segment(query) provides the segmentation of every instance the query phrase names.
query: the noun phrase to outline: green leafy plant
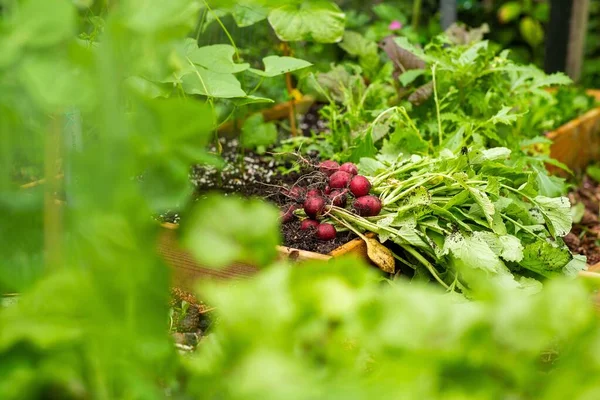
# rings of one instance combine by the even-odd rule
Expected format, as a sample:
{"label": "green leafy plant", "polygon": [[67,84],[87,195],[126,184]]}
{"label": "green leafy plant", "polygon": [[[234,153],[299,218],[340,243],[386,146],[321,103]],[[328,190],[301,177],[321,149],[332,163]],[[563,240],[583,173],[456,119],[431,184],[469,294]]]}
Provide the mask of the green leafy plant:
{"label": "green leafy plant", "polygon": [[[425,71],[426,81],[431,84],[427,91],[412,88],[412,95],[407,98],[420,106],[414,108],[412,116],[418,120],[418,124],[431,130],[424,135],[425,139],[437,136],[437,145],[447,147],[455,150],[472,141],[479,143],[502,145],[517,149],[521,140],[542,134],[540,127],[528,120],[528,112],[533,100],[544,99],[549,103],[553,103],[553,96],[544,88],[572,83],[568,77],[560,73],[547,75],[535,67],[518,65],[508,59],[508,51],[500,52],[498,48],[486,41],[478,41],[467,43],[452,43],[444,36],[439,36],[422,50],[401,39],[396,39],[397,44],[428,64]],[[407,71],[413,80],[418,77],[413,71]],[[427,118],[440,121],[428,123]],[[515,130],[510,128],[518,120]],[[528,129],[520,129],[523,123]],[[454,132],[450,135],[443,132]]]}
{"label": "green leafy plant", "polygon": [[[589,299],[589,292],[580,284],[559,279],[534,296],[497,291],[488,287],[480,301],[468,302],[456,295],[442,293],[434,287],[400,282],[389,285],[375,285],[376,276],[354,260],[338,260],[326,265],[314,263],[298,268],[273,268],[255,279],[232,286],[218,286],[203,290],[217,308],[220,319],[212,336],[202,343],[196,355],[186,358],[184,371],[190,376],[183,391],[199,398],[303,399],[308,398],[346,399],[446,398],[485,399],[512,396],[527,398],[550,399],[572,396],[595,396],[599,391],[598,383],[589,377],[598,373],[599,322]],[[270,293],[262,297],[256,293]]]}
{"label": "green leafy plant", "polygon": [[572,276],[585,267],[585,257],[573,256],[561,239],[571,230],[570,202],[564,197],[547,197],[540,194],[535,172],[525,169],[522,162],[509,163],[510,151],[504,147],[470,151],[466,150],[456,156],[444,150],[439,158],[413,156],[398,159],[390,153],[382,153],[377,159],[361,159],[361,168],[371,175],[372,191],[378,194],[383,205],[383,211],[375,217],[360,217],[343,208],[332,207],[330,213],[333,221],[355,231],[368,231],[378,234],[381,243],[390,242],[399,247],[395,257],[418,279],[428,275],[449,290],[469,291],[473,280],[480,281],[480,274],[506,287],[531,289],[537,283],[526,277],[549,278],[565,274]]}
{"label": "green leafy plant", "polygon": [[285,4],[277,4],[256,0],[244,0],[231,6],[217,9],[217,14],[222,16],[231,14],[238,26],[247,27],[267,19],[280,40],[288,42],[306,40],[324,43],[332,43],[340,41],[344,32],[345,20],[345,15],[334,2],[327,0],[305,1],[292,1]]}

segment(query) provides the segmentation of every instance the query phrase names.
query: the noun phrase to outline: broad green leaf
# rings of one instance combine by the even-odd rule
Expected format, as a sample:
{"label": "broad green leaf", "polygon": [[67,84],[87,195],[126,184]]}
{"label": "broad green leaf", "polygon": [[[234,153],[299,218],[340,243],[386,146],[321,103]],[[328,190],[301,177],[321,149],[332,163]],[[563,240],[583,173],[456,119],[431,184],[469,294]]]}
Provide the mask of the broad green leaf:
{"label": "broad green leaf", "polygon": [[359,171],[364,175],[368,175],[372,176],[386,169],[386,166],[382,163],[372,158],[362,157],[364,158],[360,158],[360,161],[358,165]]}
{"label": "broad green leaf", "polygon": [[415,247],[425,249],[429,249],[430,246],[424,241],[415,229],[409,226],[404,225],[397,229],[398,235],[393,235],[389,238],[394,242],[400,244],[408,244]]}
{"label": "broad green leaf", "polygon": [[477,232],[476,235],[485,241],[496,255],[507,261],[514,262],[519,262],[524,258],[523,252],[524,249],[520,239],[512,235],[497,235],[491,232]]}
{"label": "broad green leaf", "polygon": [[483,40],[485,41],[480,41],[475,43],[469,47],[466,51],[461,54],[458,60],[459,64],[464,65],[468,65],[472,64],[479,55],[480,51],[487,49],[488,45],[488,40]]}
{"label": "broad green leaf", "polygon": [[492,287],[499,287],[505,290],[515,291],[515,289],[530,290],[529,285],[522,286],[506,266],[481,237],[476,231],[472,236],[463,236],[458,232],[448,236],[444,245],[444,253],[450,253],[453,260],[452,264],[473,290],[488,290]]}
{"label": "broad green leaf", "polygon": [[408,70],[404,72],[399,76],[399,80],[403,86],[407,86],[413,82],[420,76],[421,76],[425,73],[425,69],[411,69],[413,70]]}
{"label": "broad green leaf", "polygon": [[497,147],[489,149],[484,149],[474,152],[475,154],[470,157],[470,162],[473,164],[481,164],[485,162],[490,161],[504,160],[509,159],[511,154],[511,150],[507,148],[503,147]]}
{"label": "broad green leaf", "polygon": [[139,93],[149,97],[150,98],[163,97],[167,97],[170,91],[164,86],[154,82],[148,80],[142,77],[138,76],[131,76],[125,80],[126,84],[131,88]]}
{"label": "broad green leaf", "polygon": [[536,77],[532,86],[534,88],[549,87],[554,86],[565,85],[569,85],[573,83],[570,77],[565,74],[561,72],[550,74],[543,74],[539,77]]}
{"label": "broad green leaf", "polygon": [[245,97],[246,93],[242,89],[240,83],[233,74],[227,74],[217,73],[200,67],[196,67],[195,71],[187,74],[182,77],[182,86],[185,92],[191,94],[196,94],[218,98],[228,98]]}
{"label": "broad green leaf", "polygon": [[567,197],[550,198],[543,196],[537,196],[534,200],[539,207],[543,215],[550,232],[555,237],[561,237],[570,232],[572,226],[572,222],[570,208],[570,203]]}
{"label": "broad green leaf", "polygon": [[421,214],[431,203],[431,195],[425,186],[420,186],[412,191],[402,202],[398,210],[398,217],[402,217],[404,213],[409,212],[413,215],[417,214]]}
{"label": "broad green leaf", "polygon": [[533,166],[533,168],[537,173],[535,176],[539,194],[548,197],[558,197],[563,195],[566,193],[567,189],[564,179],[556,176],[550,175],[546,169],[542,167]]}
{"label": "broad green leaf", "polygon": [[421,154],[426,154],[429,149],[429,144],[420,137],[414,130],[407,127],[398,126],[390,136],[388,139],[385,139],[380,151],[380,155],[391,162],[397,160],[400,155]]}
{"label": "broad green leaf", "polygon": [[494,227],[494,215],[496,211],[494,205],[488,197],[484,191],[465,183],[464,179],[457,174],[454,174],[454,177],[458,179],[462,186],[468,191],[470,196],[474,199],[481,209],[490,227]]}
{"label": "broad green leaf", "polygon": [[250,104],[269,103],[274,103],[274,100],[268,98],[260,97],[252,95],[249,95],[249,96],[241,98],[236,98],[231,100],[235,105],[239,107]]}
{"label": "broad green leaf", "polygon": [[238,73],[248,69],[251,66],[247,63],[238,64],[233,62],[233,57],[235,53],[235,49],[230,45],[220,44],[218,45],[205,46],[188,50],[187,56],[194,64],[199,65],[210,71],[223,74],[229,74]]}
{"label": "broad green leaf", "polygon": [[378,57],[378,50],[377,43],[371,40],[365,38],[364,36],[357,32],[348,30],[344,32],[343,40],[339,44],[340,47],[349,54],[356,57]]}
{"label": "broad green leaf", "polygon": [[363,158],[370,158],[374,157],[377,153],[377,149],[373,143],[372,134],[368,133],[359,138],[355,139],[351,152],[349,159],[349,161],[357,163]]}
{"label": "broad green leaf", "polygon": [[255,199],[250,200],[233,197],[227,197],[212,195],[198,202],[188,220],[182,223],[183,234],[182,243],[199,262],[210,267],[224,267],[235,261],[245,261],[260,266],[266,265],[274,259],[277,254],[276,247],[280,240],[279,225],[279,213],[276,207]]}
{"label": "broad green leaf", "polygon": [[298,41],[302,40],[313,41],[323,43],[332,43],[339,42],[342,38],[344,33],[345,15],[334,2],[326,0],[316,0],[308,2],[302,2],[298,4],[291,4],[282,6],[271,11],[268,17],[269,22],[275,31],[280,40],[285,41]]}
{"label": "broad green leaf", "polygon": [[[563,170],[569,174],[573,174],[573,171],[565,164],[545,154],[537,154],[533,157],[525,157],[526,160],[530,160],[533,163],[538,162],[542,162],[546,164],[552,165]],[[534,166],[538,171],[541,169]],[[553,143],[550,140],[549,144]]]}
{"label": "broad green leaf", "polygon": [[500,123],[503,124],[510,125],[517,120],[518,114],[509,114],[512,108],[507,106],[503,106],[497,113],[488,120],[491,123],[495,125]]}
{"label": "broad green leaf", "polygon": [[253,25],[258,22],[262,21],[267,18],[269,12],[267,8],[256,4],[245,4],[244,0],[236,3],[231,10],[231,14],[234,19],[236,23],[240,27],[245,27]]}
{"label": "broad green leaf", "polygon": [[485,192],[489,194],[491,194],[495,196],[500,196],[500,184],[498,178],[491,176],[487,178],[487,183],[485,188]]}
{"label": "broad green leaf", "polygon": [[443,208],[447,210],[455,206],[460,206],[466,203],[470,196],[469,192],[466,189],[459,192],[453,196],[444,204]]}
{"label": "broad green leaf", "polygon": [[585,206],[584,204],[580,202],[571,207],[571,215],[573,223],[577,224],[580,223],[582,218],[583,218],[585,211]]}
{"label": "broad green leaf", "polygon": [[269,56],[262,59],[266,69],[263,71],[256,69],[250,69],[250,71],[258,75],[266,77],[272,77],[299,70],[313,65],[310,62],[292,57],[274,56]]}
{"label": "broad green leaf", "polygon": [[519,192],[530,197],[533,197],[539,194],[538,178],[536,174],[529,174],[527,177],[527,181],[518,187]]}
{"label": "broad green leaf", "polygon": [[499,237],[500,242],[502,246],[500,256],[507,261],[517,262],[523,259],[523,246],[518,238],[514,236],[510,235],[504,235]]}
{"label": "broad green leaf", "polygon": [[586,256],[580,255],[573,255],[572,260],[564,266],[562,271],[565,276],[572,277],[576,277],[579,272],[587,270],[587,260]]}
{"label": "broad green leaf", "polygon": [[549,278],[555,277],[561,275],[564,267],[570,262],[572,258],[571,254],[567,248],[546,240],[539,239],[530,244],[526,244],[523,252],[524,257],[518,264],[527,269]]}
{"label": "broad green leaf", "polygon": [[243,125],[240,140],[241,146],[248,149],[256,149],[256,148],[269,146],[275,144],[278,136],[276,127],[274,123],[265,123],[262,114],[259,113],[247,118]]}
{"label": "broad green leaf", "polygon": [[443,250],[443,254],[451,254],[458,262],[463,267],[473,269],[480,269],[488,272],[492,274],[496,274],[505,269],[505,265],[489,246],[484,239],[477,234],[477,232],[470,236],[462,235],[459,231],[448,236],[445,241]]}

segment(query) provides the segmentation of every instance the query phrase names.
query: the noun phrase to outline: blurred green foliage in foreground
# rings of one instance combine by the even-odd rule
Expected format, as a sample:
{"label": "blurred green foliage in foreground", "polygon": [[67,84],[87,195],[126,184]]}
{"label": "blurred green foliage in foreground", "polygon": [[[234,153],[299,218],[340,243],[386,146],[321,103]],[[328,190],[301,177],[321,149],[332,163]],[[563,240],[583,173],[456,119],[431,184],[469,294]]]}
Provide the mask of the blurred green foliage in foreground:
{"label": "blurred green foliage in foreground", "polygon": [[[204,150],[212,134],[214,115],[206,100],[198,96],[153,97],[157,87],[134,76],[171,71],[175,47],[193,27],[200,3],[188,0],[123,0],[102,21],[94,20],[102,35],[100,41],[80,40],[76,34],[84,1],[51,0],[3,1],[0,18],[0,254],[0,293],[21,292],[18,304],[0,308],[0,399],[226,399],[359,398],[478,399],[500,398],[599,399],[600,333],[588,291],[575,282],[554,282],[532,299],[487,288],[476,302],[466,302],[427,288],[379,283],[369,269],[350,260],[298,268],[270,268],[253,280],[206,291],[208,302],[217,307],[215,330],[193,355],[179,356],[168,336],[169,273],[153,249],[160,229],[149,216],[156,210],[185,202],[190,193],[186,173],[190,160],[213,160]],[[260,261],[267,265],[274,255],[277,213],[265,205],[251,204],[258,211],[241,221],[256,228],[236,244],[241,256],[260,246]],[[221,215],[235,215],[247,204],[234,198],[218,205]],[[228,247],[226,227],[219,226],[214,251]],[[46,176],[47,183],[30,189],[19,188],[31,176]],[[210,231],[207,221],[218,225],[222,220],[200,218],[190,231]],[[243,235],[234,218],[228,218],[233,234]],[[66,175],[59,185],[53,177],[62,170]],[[207,212],[200,204],[197,216]]]}

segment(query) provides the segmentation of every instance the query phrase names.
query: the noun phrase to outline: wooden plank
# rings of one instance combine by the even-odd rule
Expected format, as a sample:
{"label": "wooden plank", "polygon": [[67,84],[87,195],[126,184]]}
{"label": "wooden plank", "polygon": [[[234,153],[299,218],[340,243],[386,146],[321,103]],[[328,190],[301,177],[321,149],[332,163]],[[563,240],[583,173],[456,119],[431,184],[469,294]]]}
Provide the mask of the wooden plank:
{"label": "wooden plank", "polygon": [[284,246],[276,246],[279,254],[279,259],[295,261],[319,260],[326,261],[331,259],[331,256],[313,252],[292,248]]}
{"label": "wooden plank", "polygon": [[[271,121],[280,120],[289,117],[291,111],[294,110],[298,114],[305,114],[315,101],[315,100],[312,96],[304,95],[300,100],[287,102],[278,104],[270,108],[260,111],[262,114],[265,121]],[[238,128],[243,124],[244,120],[239,120],[235,121],[230,121],[224,124],[219,127],[219,133],[229,137],[235,134]]]}
{"label": "wooden plank", "polygon": [[[239,279],[248,277],[257,273],[260,269],[248,263],[235,262],[224,268],[217,269],[204,266],[197,262],[191,254],[180,246],[177,239],[177,225],[170,223],[161,224],[163,230],[159,236],[157,250],[159,254],[172,269],[172,284],[185,290],[194,290],[197,282],[202,281]],[[336,257],[352,254],[361,259],[367,259],[365,243],[360,239],[356,239],[336,249],[327,255],[277,245],[278,259],[299,262],[314,260],[326,261]]]}
{"label": "wooden plank", "polygon": [[585,42],[588,24],[589,6],[589,0],[573,0],[572,11],[570,26],[568,47],[567,51],[566,70],[567,74],[576,82],[580,80],[585,50]]}
{"label": "wooden plank", "polygon": [[[571,121],[546,135],[546,136],[554,142],[551,146],[551,157],[565,164],[573,171],[583,171],[590,163],[600,160],[600,106],[589,111],[582,116]],[[589,90],[588,93],[600,101],[600,90]],[[561,172],[558,168],[550,166],[548,169],[552,172],[557,173]]]}

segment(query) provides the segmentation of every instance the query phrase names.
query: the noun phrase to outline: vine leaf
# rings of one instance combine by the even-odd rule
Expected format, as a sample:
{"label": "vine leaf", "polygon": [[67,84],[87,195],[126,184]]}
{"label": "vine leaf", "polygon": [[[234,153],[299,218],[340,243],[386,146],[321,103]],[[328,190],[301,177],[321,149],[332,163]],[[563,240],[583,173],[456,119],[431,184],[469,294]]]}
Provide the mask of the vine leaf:
{"label": "vine leaf", "polygon": [[271,11],[268,17],[268,21],[281,41],[296,41],[307,40],[322,43],[335,43],[341,41],[343,37],[345,25],[345,15],[341,10],[334,2],[323,0],[317,0],[309,2],[303,2],[300,4],[290,4],[279,7]]}
{"label": "vine leaf", "polygon": [[310,62],[300,59],[284,56],[269,56],[262,59],[266,69],[264,71],[252,68],[249,71],[260,76],[267,77],[273,77],[305,68],[312,65]]}

